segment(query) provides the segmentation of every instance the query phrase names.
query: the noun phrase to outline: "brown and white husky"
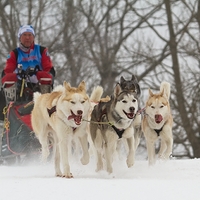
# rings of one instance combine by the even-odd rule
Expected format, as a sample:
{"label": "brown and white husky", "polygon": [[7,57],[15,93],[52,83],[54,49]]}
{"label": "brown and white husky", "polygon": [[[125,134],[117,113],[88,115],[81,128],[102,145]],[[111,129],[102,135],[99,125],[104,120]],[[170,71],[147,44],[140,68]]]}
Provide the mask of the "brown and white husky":
{"label": "brown and white husky", "polygon": [[148,155],[148,159],[149,165],[151,165],[155,164],[156,158],[155,148],[155,144],[158,139],[160,139],[160,149],[158,154],[158,158],[164,159],[168,159],[172,153],[173,139],[172,130],[173,120],[171,112],[169,100],[170,94],[170,84],[167,82],[162,82],[160,88],[160,92],[154,94],[149,88],[149,96],[146,102],[146,112],[142,121],[142,128],[146,141]]}

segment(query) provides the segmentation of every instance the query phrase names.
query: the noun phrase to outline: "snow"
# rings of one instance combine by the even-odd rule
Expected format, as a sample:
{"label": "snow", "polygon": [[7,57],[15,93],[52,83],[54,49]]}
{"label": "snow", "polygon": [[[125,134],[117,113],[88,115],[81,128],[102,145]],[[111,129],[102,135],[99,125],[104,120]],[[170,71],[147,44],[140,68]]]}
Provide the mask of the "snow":
{"label": "snow", "polygon": [[54,176],[54,167],[52,162],[46,164],[38,163],[30,163],[22,165],[8,166],[4,165],[0,166],[0,200],[53,200],[57,199],[62,200],[130,200],[153,200],[161,199],[164,200],[196,200],[200,198],[200,159],[190,159],[180,160],[172,159],[164,162],[159,160],[154,166],[149,167],[147,160],[136,160],[134,166],[131,168],[127,168],[126,165],[125,160],[122,159],[114,162],[113,166],[114,170],[113,175],[108,175],[105,171],[95,172],[95,162],[93,157],[91,157],[90,163],[84,167],[77,159],[71,159],[70,164],[74,178],[70,179],[62,178]]}

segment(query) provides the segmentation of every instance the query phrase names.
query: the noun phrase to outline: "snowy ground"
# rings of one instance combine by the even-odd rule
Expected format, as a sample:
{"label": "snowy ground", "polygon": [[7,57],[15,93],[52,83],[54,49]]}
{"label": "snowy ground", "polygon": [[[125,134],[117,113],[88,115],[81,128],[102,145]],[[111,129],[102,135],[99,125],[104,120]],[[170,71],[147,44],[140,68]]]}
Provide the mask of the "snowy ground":
{"label": "snowy ground", "polygon": [[155,166],[149,168],[146,160],[136,160],[135,164],[132,168],[128,169],[125,164],[125,160],[119,160],[114,163],[114,173],[110,175],[103,171],[99,173],[95,173],[95,163],[92,157],[89,164],[85,166],[81,165],[75,158],[71,163],[71,171],[74,175],[74,179],[69,179],[54,177],[54,168],[52,163],[44,165],[36,163],[34,164],[28,164],[21,166],[0,166],[0,200],[73,200],[147,200],[195,200],[200,199],[200,159],[184,160],[170,160],[166,162],[157,162]]}

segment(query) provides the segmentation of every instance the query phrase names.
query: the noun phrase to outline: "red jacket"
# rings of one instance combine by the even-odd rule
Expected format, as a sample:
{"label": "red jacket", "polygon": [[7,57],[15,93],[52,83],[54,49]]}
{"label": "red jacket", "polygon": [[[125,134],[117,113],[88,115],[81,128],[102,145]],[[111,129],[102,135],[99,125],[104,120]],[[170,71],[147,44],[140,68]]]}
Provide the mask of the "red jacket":
{"label": "red jacket", "polygon": [[[14,52],[12,51],[11,51],[7,59],[6,64],[4,69],[4,73],[6,74],[9,73],[13,73],[17,67],[17,60]],[[48,50],[49,49],[45,48],[41,56],[41,63],[43,70],[43,71],[47,72],[51,72],[50,71],[53,66],[51,59],[49,55]],[[29,54],[32,49],[34,49],[34,44],[33,44],[30,49],[28,53],[27,51],[26,54]]]}
{"label": "red jacket", "polygon": [[[52,62],[47,48],[44,49],[42,53],[42,56],[38,49],[40,47],[37,45],[33,44],[30,49],[29,52],[23,52],[19,47],[18,50],[18,59],[17,59],[15,54],[12,50],[8,56],[4,70],[3,76],[1,81],[2,81],[3,84],[6,81],[17,81],[16,69],[18,64],[22,64],[19,60],[26,63],[23,64],[25,65],[26,67],[30,64],[36,62],[35,64],[41,65],[40,66],[40,70],[42,71],[38,71],[36,75],[38,80],[39,80],[42,78],[50,78],[52,79],[55,74],[52,73],[53,70],[54,71]],[[25,54],[30,54],[30,58],[28,55]],[[34,52],[36,52],[37,55],[34,54]],[[33,51],[34,50],[34,46],[36,51]],[[24,53],[25,55],[21,57]],[[24,60],[28,60],[27,62]]]}

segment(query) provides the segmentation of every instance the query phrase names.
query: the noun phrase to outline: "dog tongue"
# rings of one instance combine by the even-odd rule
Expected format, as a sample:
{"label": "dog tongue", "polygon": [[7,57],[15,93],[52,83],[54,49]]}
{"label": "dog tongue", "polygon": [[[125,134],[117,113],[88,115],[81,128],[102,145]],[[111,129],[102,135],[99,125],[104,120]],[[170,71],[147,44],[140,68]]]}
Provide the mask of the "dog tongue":
{"label": "dog tongue", "polygon": [[163,120],[162,115],[155,115],[155,122],[158,123],[159,123]]}
{"label": "dog tongue", "polygon": [[74,118],[74,120],[77,125],[81,124],[81,122],[82,116],[80,115],[76,115]]}
{"label": "dog tongue", "polygon": [[134,117],[134,113],[127,113],[127,117],[131,119]]}
{"label": "dog tongue", "polygon": [[81,123],[82,117],[82,115],[75,115],[72,111],[72,116],[71,114],[68,118],[68,120],[74,119],[75,123],[78,125],[82,124]]}

